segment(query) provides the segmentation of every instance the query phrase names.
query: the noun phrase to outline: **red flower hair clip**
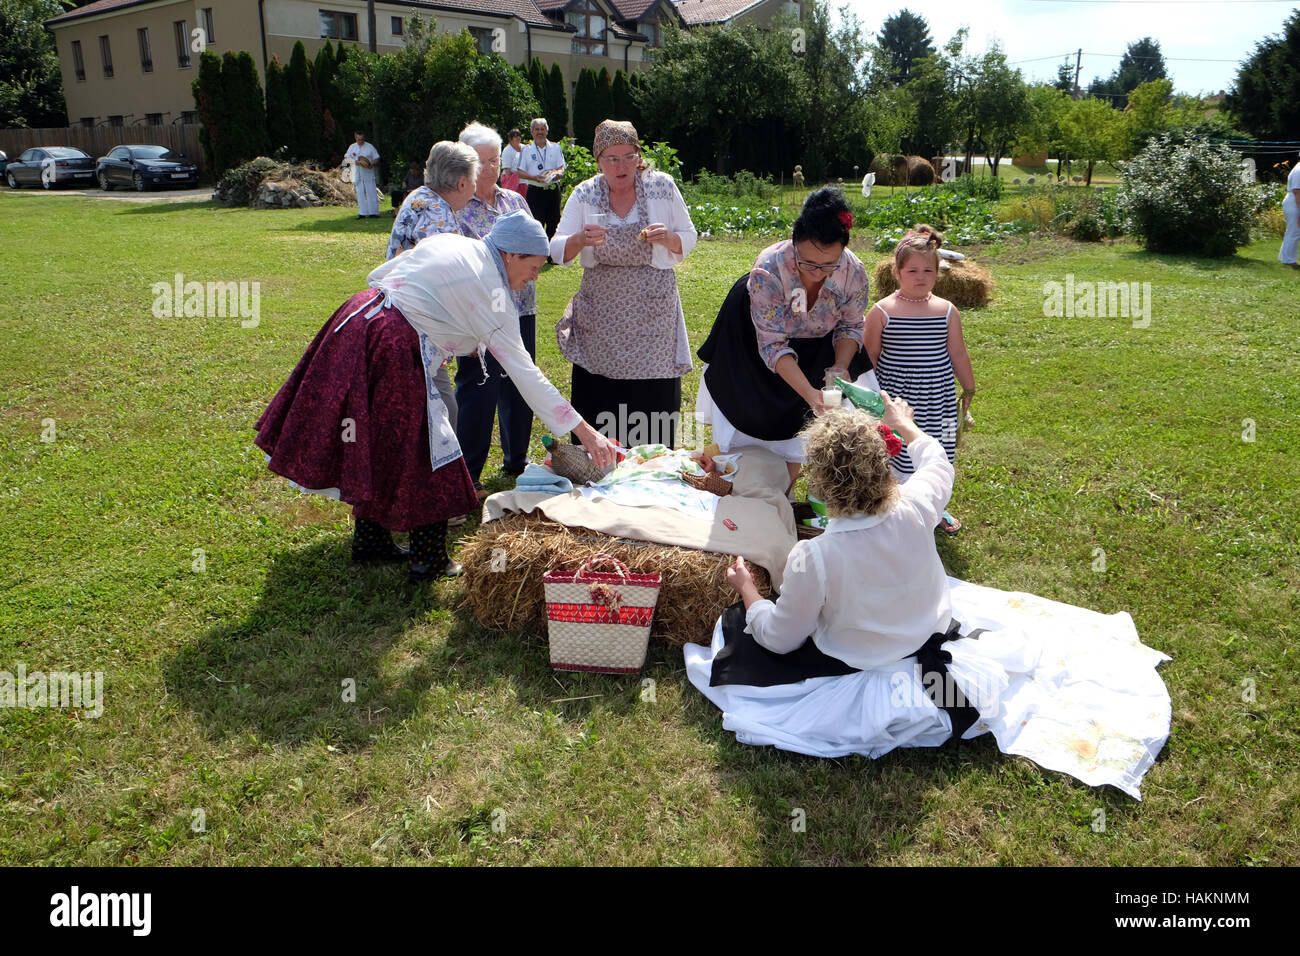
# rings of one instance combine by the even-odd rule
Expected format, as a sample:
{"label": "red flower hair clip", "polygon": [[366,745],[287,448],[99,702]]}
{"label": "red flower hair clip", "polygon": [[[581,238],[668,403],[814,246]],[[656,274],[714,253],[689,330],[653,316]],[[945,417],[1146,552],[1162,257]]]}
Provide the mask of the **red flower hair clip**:
{"label": "red flower hair clip", "polygon": [[854,220],[852,213],[849,211],[842,211],[837,214],[839,219],[846,230],[851,230],[853,226]]}
{"label": "red flower hair clip", "polygon": [[887,450],[890,457],[895,457],[903,450],[903,443],[899,437],[895,435],[889,427],[883,424],[878,424],[877,428],[886,445]]}

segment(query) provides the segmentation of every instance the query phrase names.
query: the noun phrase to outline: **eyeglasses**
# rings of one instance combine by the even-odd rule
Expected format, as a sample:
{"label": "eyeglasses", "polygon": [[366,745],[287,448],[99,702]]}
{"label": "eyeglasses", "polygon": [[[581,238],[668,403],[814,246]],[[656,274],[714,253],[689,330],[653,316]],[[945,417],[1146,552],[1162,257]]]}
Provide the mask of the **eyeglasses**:
{"label": "eyeglasses", "polygon": [[837,269],[840,260],[838,257],[835,263],[823,264],[808,262],[803,260],[795,253],[796,264],[800,269],[810,272],[818,272],[828,275],[832,273]]}
{"label": "eyeglasses", "polygon": [[624,156],[614,156],[604,152],[601,157],[602,160],[606,161],[612,165],[626,165],[638,161],[640,157],[639,153],[634,153]]}

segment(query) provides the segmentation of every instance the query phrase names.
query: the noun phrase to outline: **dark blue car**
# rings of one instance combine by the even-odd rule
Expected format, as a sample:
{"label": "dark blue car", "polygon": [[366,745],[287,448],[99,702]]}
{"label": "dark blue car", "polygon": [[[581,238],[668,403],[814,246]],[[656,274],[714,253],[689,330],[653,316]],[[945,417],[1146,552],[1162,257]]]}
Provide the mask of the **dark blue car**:
{"label": "dark blue car", "polygon": [[10,161],[5,168],[4,177],[10,188],[17,189],[24,185],[39,185],[48,190],[58,186],[75,185],[91,185],[95,175],[95,164],[93,159],[79,149],[68,147],[36,147],[24,151],[16,161]]}
{"label": "dark blue car", "polygon": [[96,171],[100,188],[110,190],[116,186],[131,187],[141,192],[151,187],[174,186],[197,186],[199,182],[197,165],[183,155],[171,152],[167,147],[152,145],[125,145],[115,147],[97,161]]}

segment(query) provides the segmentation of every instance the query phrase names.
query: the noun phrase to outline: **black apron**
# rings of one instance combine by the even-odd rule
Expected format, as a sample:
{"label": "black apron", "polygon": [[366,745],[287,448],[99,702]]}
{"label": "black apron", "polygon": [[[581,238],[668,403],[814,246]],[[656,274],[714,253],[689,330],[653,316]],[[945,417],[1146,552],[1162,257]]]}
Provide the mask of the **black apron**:
{"label": "black apron", "polygon": [[[812,409],[778,374],[767,367],[759,351],[756,332],[751,315],[747,273],[738,279],[726,297],[708,337],[696,354],[709,365],[703,376],[714,404],[736,429],[762,441],[779,441],[794,438],[812,417]],[[835,365],[834,330],[819,338],[790,339],[789,344],[795,353],[800,368],[814,387],[821,388],[826,370]],[[865,349],[859,349],[849,366],[849,380],[855,379],[873,367]]]}

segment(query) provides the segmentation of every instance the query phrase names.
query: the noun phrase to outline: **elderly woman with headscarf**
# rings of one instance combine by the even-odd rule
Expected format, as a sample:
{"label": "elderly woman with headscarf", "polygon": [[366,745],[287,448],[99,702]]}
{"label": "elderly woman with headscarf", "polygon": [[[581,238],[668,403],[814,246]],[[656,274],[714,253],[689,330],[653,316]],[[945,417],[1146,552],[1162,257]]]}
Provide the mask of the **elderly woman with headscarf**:
{"label": "elderly woman with headscarf", "polygon": [[[514,476],[521,474],[526,465],[533,418],[526,402],[506,372],[492,356],[488,356],[486,378],[476,362],[459,362],[455,378],[458,417],[455,426],[470,475],[477,487],[490,450],[494,418],[499,418],[504,473]],[[481,163],[475,191],[466,205],[456,213],[462,234],[477,239],[485,238],[499,217],[518,210],[528,211],[528,206],[521,194],[499,187],[496,182],[501,160],[501,137],[496,131],[478,123],[471,123],[459,134],[459,141],[473,148]],[[531,280],[522,290],[512,293],[519,316],[520,337],[530,357],[536,357],[536,288]]]}
{"label": "elderly woman with headscarf", "polygon": [[[431,379],[447,356],[481,354],[484,347],[508,373],[535,412],[556,435],[571,430],[601,469],[613,463],[616,449],[593,430],[536,368],[519,338],[518,317],[509,290],[519,290],[536,277],[549,249],[543,228],[525,212],[500,217],[483,242],[458,235],[435,235],[369,273],[367,290],[351,296],[329,319],[258,423],[257,446],[268,454],[269,469],[308,490],[315,490],[352,504],[356,521],[352,554],[356,561],[409,561],[412,578],[459,575],[461,569],[446,553],[447,519],[472,509],[477,498],[444,404]],[[393,543],[392,531],[411,531],[410,552]]]}
{"label": "elderly woman with headscarf", "polygon": [[693,249],[698,237],[679,189],[671,177],[651,169],[642,161],[638,135],[631,123],[605,120],[595,130],[593,151],[600,173],[573,188],[550,248],[552,260],[567,265],[577,260],[585,267],[581,284],[556,329],[561,352],[573,363],[571,396],[576,410],[625,446],[647,442],[673,445],[681,398],[681,377],[693,368],[674,268]]}

